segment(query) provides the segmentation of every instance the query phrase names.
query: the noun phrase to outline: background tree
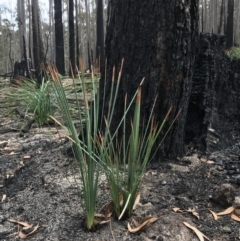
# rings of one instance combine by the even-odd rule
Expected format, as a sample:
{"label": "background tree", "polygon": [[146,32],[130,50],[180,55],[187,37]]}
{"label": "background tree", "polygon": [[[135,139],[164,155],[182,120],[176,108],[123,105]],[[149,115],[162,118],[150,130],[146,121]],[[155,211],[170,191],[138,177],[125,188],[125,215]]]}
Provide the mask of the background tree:
{"label": "background tree", "polygon": [[[170,118],[171,122],[181,108],[182,110],[181,114],[165,141],[162,149],[163,153],[172,156],[182,155],[184,152],[184,132],[186,117],[191,89],[191,80],[193,71],[195,56],[195,51],[198,40],[198,0],[175,1],[173,0],[143,1],[118,0],[114,1],[109,1],[106,39],[105,44],[106,48],[107,68],[107,80],[111,80],[113,65],[119,70],[119,64],[124,57],[124,64],[121,81],[121,94],[117,100],[117,108],[114,114],[113,121],[113,129],[117,126],[119,120],[123,113],[124,97],[127,92],[128,100],[130,100],[137,88],[142,78],[146,77],[142,93],[142,116],[149,116],[149,112],[156,96],[158,96],[155,112],[156,119],[161,122],[171,105],[173,108]],[[110,94],[110,83],[108,82],[106,88],[106,99],[108,99]],[[102,72],[101,84],[101,89],[103,92],[103,81],[104,77]],[[130,111],[131,117],[134,111]]]}
{"label": "background tree", "polygon": [[228,0],[228,15],[227,19],[226,34],[227,38],[226,45],[226,49],[227,49],[233,46],[234,42],[233,35],[234,37],[233,29],[234,31],[234,0]]}
{"label": "background tree", "polygon": [[240,13],[239,15],[240,7],[240,1],[236,1],[235,3],[236,15],[235,13],[236,19],[234,21],[235,25],[234,38],[234,45],[240,45],[240,28],[239,30],[240,24],[239,25],[240,17]]}
{"label": "background tree", "polygon": [[79,59],[80,61],[80,47],[79,32],[80,25],[79,22],[79,9],[78,2],[79,1],[75,0],[75,4],[76,16],[75,15],[76,23],[76,57],[77,67],[80,71],[81,69],[80,64]]}
{"label": "background tree", "polygon": [[42,65],[45,61],[44,56],[44,52],[43,45],[41,28],[40,19],[40,14],[38,0],[34,0],[33,2],[32,0],[32,22],[33,46],[33,53],[35,69],[35,75],[37,79],[37,84],[40,85],[42,81],[41,71]]}
{"label": "background tree", "polygon": [[49,60],[54,61],[55,61],[56,57],[54,56],[56,55],[55,50],[56,52],[55,43],[55,32],[54,15],[54,2],[53,0],[49,0],[49,18],[48,31],[46,31],[46,36],[48,44],[46,47],[47,48],[49,48],[48,54]]}
{"label": "background tree", "polygon": [[[76,65],[75,56],[75,39],[74,22],[74,9],[73,0],[69,0],[69,56],[70,64],[71,64],[73,71],[74,76],[75,74]],[[72,75],[71,70],[70,68],[69,70],[69,76],[71,76]]]}
{"label": "background tree", "polygon": [[25,16],[25,7],[24,0],[18,0],[17,3],[17,17],[19,33],[19,39],[20,43],[19,45],[20,47],[21,61],[24,57],[24,44],[23,42],[25,38],[26,32],[26,26],[25,21],[26,23]]}
{"label": "background tree", "polygon": [[222,32],[223,21],[224,13],[224,0],[222,0],[221,3],[220,17],[218,29],[218,34],[221,34]]}
{"label": "background tree", "polygon": [[104,68],[104,61],[105,63],[104,56],[104,27],[103,10],[103,0],[97,0],[97,15],[96,20],[97,18],[96,25],[96,37],[96,58],[98,59],[97,63],[98,62],[100,66],[100,72],[103,72]]}
{"label": "background tree", "polygon": [[91,41],[90,34],[90,24],[89,9],[88,0],[85,0],[85,5],[86,13],[85,12],[86,19],[86,24],[87,40],[87,52],[88,66],[89,70],[91,67],[91,63],[92,65],[91,58],[91,49],[90,45]]}
{"label": "background tree", "polygon": [[55,62],[56,60],[56,66],[60,74],[64,75],[65,73],[65,69],[64,50],[64,38],[63,33],[62,14],[62,1],[60,0],[54,0],[54,10],[55,28],[55,49],[56,57]]}

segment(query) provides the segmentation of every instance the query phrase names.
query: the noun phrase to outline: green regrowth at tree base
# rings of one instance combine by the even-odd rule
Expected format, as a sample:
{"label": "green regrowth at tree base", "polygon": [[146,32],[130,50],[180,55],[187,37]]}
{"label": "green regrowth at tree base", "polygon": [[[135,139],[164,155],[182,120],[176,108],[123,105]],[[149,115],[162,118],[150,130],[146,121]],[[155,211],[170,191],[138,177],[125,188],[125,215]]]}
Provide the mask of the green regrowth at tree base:
{"label": "green regrowth at tree base", "polygon": [[[112,132],[110,127],[116,106],[116,101],[119,89],[123,64],[123,59],[117,81],[114,80],[115,68],[113,70],[113,75],[111,85],[111,89],[110,100],[103,104],[108,106],[108,112],[106,116],[103,116],[103,111],[99,109],[99,92],[95,85],[92,73],[91,103],[89,105],[87,96],[89,96],[84,77],[78,76],[82,86],[84,105],[84,116],[79,102],[74,78],[73,85],[75,90],[79,121],[81,129],[81,133],[85,133],[80,139],[72,119],[64,90],[56,70],[53,66],[49,67],[49,72],[53,81],[54,91],[58,100],[60,108],[63,114],[69,134],[69,138],[73,143],[73,151],[79,167],[80,175],[83,185],[84,201],[86,216],[86,224],[88,229],[92,229],[96,225],[95,213],[97,197],[98,179],[100,168],[104,170],[110,190],[110,194],[114,205],[114,211],[119,220],[126,216],[131,216],[135,205],[135,201],[139,191],[142,178],[146,169],[146,166],[154,155],[153,148],[171,111],[169,110],[161,124],[157,123],[154,118],[153,111],[157,97],[147,120],[146,124],[141,123],[140,113],[141,111],[141,95],[143,79],[140,84],[129,104],[127,106],[127,97],[125,98],[124,113],[117,128]],[[135,109],[133,118],[131,125],[130,138],[125,135],[127,127],[126,122],[128,113],[135,101]],[[124,130],[121,138],[118,134],[120,129]],[[99,123],[104,123],[104,128],[99,128]],[[164,139],[171,127],[172,123],[162,139]],[[107,80],[105,78],[105,86]],[[85,124],[85,131],[83,127]]]}

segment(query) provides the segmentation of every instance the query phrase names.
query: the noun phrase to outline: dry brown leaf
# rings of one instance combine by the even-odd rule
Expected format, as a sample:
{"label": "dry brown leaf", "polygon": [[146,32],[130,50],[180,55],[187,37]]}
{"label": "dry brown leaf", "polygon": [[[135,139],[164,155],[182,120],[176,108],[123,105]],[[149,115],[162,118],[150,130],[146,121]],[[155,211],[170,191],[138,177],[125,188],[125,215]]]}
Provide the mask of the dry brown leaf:
{"label": "dry brown leaf", "polygon": [[25,166],[23,161],[20,161],[19,165],[20,163],[20,168]]}
{"label": "dry brown leaf", "polygon": [[[93,224],[93,226],[95,226],[99,224],[101,225],[102,224],[109,223],[110,221],[110,219],[103,219],[105,220],[98,219],[94,219]],[[105,217],[103,216],[102,216],[103,218]]]}
{"label": "dry brown leaf", "polygon": [[200,219],[199,213],[198,213],[195,211],[190,212],[198,219]]}
{"label": "dry brown leaf", "polygon": [[189,212],[190,212],[196,217],[198,218],[196,219],[200,219],[200,216],[199,215],[194,208],[190,208],[186,211]]}
{"label": "dry brown leaf", "polygon": [[33,225],[26,222],[18,221],[17,221],[13,219],[8,219],[9,222],[15,223],[20,225],[24,227],[22,228],[26,230],[27,229],[29,229],[33,227]]}
{"label": "dry brown leaf", "polygon": [[101,225],[111,222],[110,221],[110,219],[106,220],[103,220],[98,223]]}
{"label": "dry brown leaf", "polygon": [[179,209],[181,208],[175,207],[173,209],[174,212],[183,212],[183,210]]}
{"label": "dry brown leaf", "polygon": [[24,155],[23,159],[30,159],[32,157],[29,155],[25,156]]}
{"label": "dry brown leaf", "polygon": [[94,226],[99,225],[105,224],[111,221],[109,220],[111,219],[105,220],[96,220],[95,218],[94,222]]}
{"label": "dry brown leaf", "polygon": [[138,222],[133,218],[132,221],[136,227],[140,226],[140,223]]}
{"label": "dry brown leaf", "polygon": [[219,217],[218,216],[216,213],[209,209],[208,210],[210,211],[214,218],[214,220],[218,220]]}
{"label": "dry brown leaf", "polygon": [[6,199],[7,195],[5,194],[3,194],[1,202],[2,200],[2,202]]}
{"label": "dry brown leaf", "polygon": [[210,239],[195,227],[186,222],[182,222],[184,223],[184,225],[193,230],[198,237],[200,241],[204,241],[204,238],[210,241]]}
{"label": "dry brown leaf", "polygon": [[[144,221],[151,220],[152,218],[156,218],[157,217],[153,217],[152,215],[148,215],[150,216],[143,217],[141,221],[141,223],[146,222]],[[157,219],[158,219],[159,218],[157,218]]]}
{"label": "dry brown leaf", "polygon": [[235,207],[234,212],[236,215],[240,215],[240,207],[238,206],[239,207]]}
{"label": "dry brown leaf", "polygon": [[205,163],[207,162],[207,159],[205,158],[200,158],[201,161]]}
{"label": "dry brown leaf", "polygon": [[205,158],[201,158],[200,160],[205,163],[209,164],[213,164],[215,162],[213,161]]}
{"label": "dry brown leaf", "polygon": [[138,233],[144,230],[149,227],[152,223],[158,220],[158,218],[151,216],[147,216],[149,217],[145,217],[141,222],[142,223],[135,222],[140,225],[134,228],[131,227],[129,223],[128,224],[128,231],[131,233]]}
{"label": "dry brown leaf", "polygon": [[207,164],[214,164],[215,162],[211,160],[207,160]]}
{"label": "dry brown leaf", "polygon": [[94,216],[100,218],[105,218],[105,215],[100,213],[95,213]]}
{"label": "dry brown leaf", "polygon": [[223,211],[216,214],[219,216],[227,215],[233,212],[234,208],[232,205],[231,207],[230,207]]}
{"label": "dry brown leaf", "polygon": [[105,218],[110,218],[114,209],[114,204],[112,200],[107,206],[105,212],[105,216],[104,214]]}
{"label": "dry brown leaf", "polygon": [[37,233],[37,229],[39,228],[39,225],[36,225],[30,233],[26,234],[24,234],[21,230],[18,234],[19,238],[23,239],[30,238],[28,237],[32,236]]}
{"label": "dry brown leaf", "polygon": [[232,212],[231,217],[232,219],[236,221],[240,222],[240,218],[236,215],[233,213]]}
{"label": "dry brown leaf", "polygon": [[135,210],[137,205],[139,204],[140,200],[140,193],[137,193],[133,207],[133,210]]}

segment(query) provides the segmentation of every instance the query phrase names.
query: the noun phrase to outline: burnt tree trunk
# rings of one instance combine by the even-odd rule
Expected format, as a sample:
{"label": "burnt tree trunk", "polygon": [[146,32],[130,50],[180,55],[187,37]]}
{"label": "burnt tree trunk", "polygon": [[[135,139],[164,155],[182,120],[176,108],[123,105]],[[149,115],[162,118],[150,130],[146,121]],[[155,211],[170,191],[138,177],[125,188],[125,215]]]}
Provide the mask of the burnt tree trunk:
{"label": "burnt tree trunk", "polygon": [[62,13],[62,1],[60,0],[54,0],[54,10],[55,28],[55,43],[56,61],[56,66],[60,74],[64,75],[65,74],[65,70],[64,51],[64,41],[63,32]]}
{"label": "burnt tree trunk", "polygon": [[226,34],[227,38],[226,43],[226,49],[228,49],[232,47],[234,43],[234,38],[233,40],[234,32],[233,34],[234,28],[234,0],[228,0],[228,15],[227,19]]}
{"label": "burnt tree trunk", "polygon": [[35,76],[37,80],[37,84],[40,85],[41,85],[42,81],[42,67],[41,65],[45,62],[44,57],[44,52],[42,38],[40,23],[40,14],[38,0],[34,0],[32,3],[32,23],[33,29],[32,27],[33,41],[33,52],[35,71]]}
{"label": "burnt tree trunk", "polygon": [[[108,99],[110,94],[110,85],[113,66],[116,66],[117,73],[122,59],[124,57],[124,64],[120,89],[120,94],[117,100],[117,107],[113,119],[112,125],[113,130],[117,125],[123,114],[124,97],[127,92],[128,102],[135,92],[142,78],[145,77],[142,93],[142,116],[148,117],[155,97],[158,95],[157,104],[155,110],[155,116],[160,123],[172,105],[173,109],[167,124],[168,126],[181,108],[182,110],[181,114],[165,140],[161,150],[164,155],[175,156],[184,155],[184,131],[188,106],[191,90],[192,76],[195,59],[195,51],[198,40],[198,0],[175,1],[171,0],[145,1],[115,0],[117,1],[109,1],[107,27],[107,31],[105,43],[106,48],[107,68],[106,77],[107,81],[106,90],[106,99]],[[102,78],[100,84],[101,91],[103,91],[103,83],[104,77],[102,72]],[[133,110],[131,110],[129,120],[133,114]]]}

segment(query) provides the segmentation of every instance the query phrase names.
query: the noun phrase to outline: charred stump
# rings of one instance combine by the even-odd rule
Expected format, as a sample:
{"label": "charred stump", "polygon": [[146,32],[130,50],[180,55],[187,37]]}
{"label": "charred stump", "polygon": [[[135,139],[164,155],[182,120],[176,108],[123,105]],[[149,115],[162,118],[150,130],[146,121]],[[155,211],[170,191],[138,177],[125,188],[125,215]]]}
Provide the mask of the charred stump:
{"label": "charred stump", "polygon": [[200,35],[200,39],[195,69],[193,74],[192,91],[187,116],[186,133],[185,137],[187,142],[192,142],[200,150],[208,153],[229,147],[238,141],[239,141],[240,121],[240,59],[235,59],[231,60],[224,52],[226,41],[225,36],[215,35],[208,35]]}
{"label": "charred stump", "polygon": [[20,84],[25,78],[30,79],[33,75],[33,73],[31,69],[31,60],[29,59],[27,59],[27,62],[24,58],[21,62],[16,61],[14,65],[14,69],[12,73],[11,79],[10,80],[11,84]]}

